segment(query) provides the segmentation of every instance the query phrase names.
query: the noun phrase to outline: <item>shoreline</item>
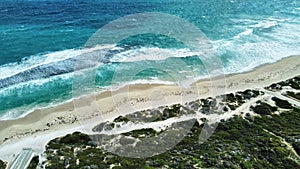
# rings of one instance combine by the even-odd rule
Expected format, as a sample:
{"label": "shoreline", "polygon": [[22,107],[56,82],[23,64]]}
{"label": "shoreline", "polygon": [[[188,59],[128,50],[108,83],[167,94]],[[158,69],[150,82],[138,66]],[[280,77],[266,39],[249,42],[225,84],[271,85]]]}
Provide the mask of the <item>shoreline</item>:
{"label": "shoreline", "polygon": [[[184,89],[175,85],[157,84],[131,84],[123,86],[114,91],[104,91],[99,93],[95,93],[77,98],[72,101],[63,103],[56,106],[42,109],[37,109],[21,118],[10,120],[0,121],[0,159],[7,160],[11,159],[12,155],[19,152],[24,147],[33,147],[34,151],[38,152],[42,152],[46,143],[52,139],[76,131],[89,132],[92,127],[108,119],[111,119],[121,114],[128,114],[134,111],[165,105],[170,105],[178,103],[183,103],[201,98],[211,97],[247,89],[261,88],[269,85],[273,83],[286,80],[300,74],[300,56],[290,56],[273,63],[261,65],[247,72],[226,75],[223,79],[219,77],[214,77],[210,79],[202,79],[192,84],[190,88]],[[86,104],[87,100],[94,106],[81,106]]]}
{"label": "shoreline", "polygon": [[[51,105],[51,103],[50,102],[48,106],[40,106],[34,107],[25,112],[21,115],[15,118],[0,119],[0,125],[1,127],[1,122],[8,121],[13,121],[18,120],[24,118],[32,113],[34,113],[39,110],[42,110],[49,109],[71,103],[72,102],[77,99],[79,99],[82,97],[90,96],[96,94],[96,95],[100,95],[102,93],[108,92],[112,91],[112,92],[120,90],[129,86],[136,85],[136,86],[141,85],[155,85],[153,86],[159,85],[174,86],[178,85],[178,83],[169,81],[155,80],[145,80],[141,79],[143,80],[138,80],[118,85],[113,86],[99,87],[100,90],[93,93],[88,94],[84,94],[78,97],[68,99],[58,103]],[[244,72],[231,73],[218,76],[208,77],[202,77],[198,78],[196,77],[197,80],[190,82],[188,86],[191,87],[194,85],[203,81],[210,81],[216,79],[224,78],[225,80],[227,77],[234,76],[240,74],[245,74],[256,70],[267,65],[271,65],[275,63],[291,57],[295,57],[299,56],[300,58],[300,55],[293,55],[285,57],[284,57],[279,60],[276,61],[271,63],[265,63],[261,65],[255,67],[249,70],[243,71]],[[99,45],[98,48],[100,47]]]}

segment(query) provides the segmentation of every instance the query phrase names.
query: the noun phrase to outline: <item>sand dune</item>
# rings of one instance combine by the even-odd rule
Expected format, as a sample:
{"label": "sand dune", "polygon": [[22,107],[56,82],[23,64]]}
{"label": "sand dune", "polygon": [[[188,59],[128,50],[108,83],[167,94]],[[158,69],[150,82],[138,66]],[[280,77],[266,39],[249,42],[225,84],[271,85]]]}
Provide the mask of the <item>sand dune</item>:
{"label": "sand dune", "polygon": [[64,135],[75,131],[79,131],[87,133],[91,133],[91,128],[100,123],[109,119],[113,119],[121,114],[128,114],[138,110],[158,107],[164,105],[170,105],[178,103],[183,103],[202,98],[212,97],[228,93],[249,89],[257,89],[262,88],[276,82],[286,80],[295,76],[300,75],[300,56],[291,56],[275,63],[261,66],[252,71],[244,73],[229,75],[225,78],[219,77],[209,80],[201,80],[191,85],[190,89],[174,85],[148,84],[139,84],[126,86],[115,91],[107,91],[93,94],[76,99],[70,102],[59,105],[54,107],[36,110],[23,118],[5,121],[0,121],[0,159],[9,160],[24,147],[32,147],[38,154],[44,150],[44,145],[50,140],[56,137]]}

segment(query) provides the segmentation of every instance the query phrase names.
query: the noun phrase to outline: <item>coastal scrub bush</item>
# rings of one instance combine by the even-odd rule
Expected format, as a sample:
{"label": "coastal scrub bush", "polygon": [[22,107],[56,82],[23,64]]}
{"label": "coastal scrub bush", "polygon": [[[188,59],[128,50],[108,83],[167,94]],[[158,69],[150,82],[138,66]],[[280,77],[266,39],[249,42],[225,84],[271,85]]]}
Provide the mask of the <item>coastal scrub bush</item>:
{"label": "coastal scrub bush", "polygon": [[261,104],[254,106],[256,107],[251,106],[250,109],[251,109],[256,113],[262,115],[270,115],[274,112],[277,111],[277,107],[274,107],[266,103],[259,103]]}
{"label": "coastal scrub bush", "polygon": [[0,160],[0,169],[5,169],[6,167],[6,163],[5,162]]}
{"label": "coastal scrub bush", "polygon": [[116,118],[112,121],[116,123],[119,122],[125,122],[125,123],[129,122],[129,119],[125,117],[121,116],[120,116]]}
{"label": "coastal scrub bush", "polygon": [[287,94],[287,95],[296,99],[300,101],[300,93],[296,93],[288,91]]}
{"label": "coastal scrub bush", "polygon": [[295,142],[293,145],[293,147],[299,156],[300,156],[300,142]]}
{"label": "coastal scrub bush", "polygon": [[90,140],[91,142],[91,138],[87,135],[79,132],[74,132],[73,134],[69,134],[62,138],[61,138],[60,142],[66,144],[85,144],[89,142]]}
{"label": "coastal scrub bush", "polygon": [[[292,115],[299,110],[295,110],[277,115],[271,115],[272,119],[265,116],[255,118],[254,122],[249,122],[238,116],[236,116],[226,121],[220,122],[215,132],[207,141],[202,144],[199,143],[199,135],[202,129],[197,120],[190,131],[181,142],[171,149],[161,154],[156,155],[152,157],[135,159],[125,157],[121,157],[103,150],[99,148],[93,147],[82,149],[87,144],[79,140],[73,144],[70,143],[66,144],[60,142],[66,139],[59,139],[56,143],[62,146],[55,151],[62,151],[73,150],[62,147],[76,147],[81,150],[76,155],[68,153],[62,153],[65,159],[70,158],[74,160],[69,160],[70,168],[83,168],[86,166],[97,166],[100,168],[108,168],[113,164],[117,168],[190,168],[196,165],[201,168],[277,168],[278,166],[288,168],[295,168],[300,167],[295,161],[288,159],[292,152],[282,145],[281,140],[276,136],[264,131],[263,129],[274,132],[277,136],[283,130],[282,136],[289,136],[290,134],[298,131],[297,124],[300,114],[294,116]],[[64,168],[66,164],[59,159],[49,153],[46,159],[50,160],[51,165],[45,168]],[[131,132],[123,133],[125,135],[134,135],[138,136],[156,132],[150,129],[144,129]],[[75,158],[81,162],[76,166]]]}
{"label": "coastal scrub bush", "polygon": [[288,101],[280,99],[276,97],[272,97],[272,100],[275,101],[276,106],[277,106],[284,109],[292,109],[293,107]]}
{"label": "coastal scrub bush", "polygon": [[[300,150],[299,139],[300,132],[299,131],[300,109],[293,107],[288,110],[280,110],[280,114],[275,114],[279,106],[275,107],[261,101],[257,101],[255,106],[250,107],[254,112],[263,116],[250,116],[249,112],[245,115],[251,120],[244,119],[240,116],[235,116],[227,120],[221,120],[212,136],[203,143],[199,141],[199,136],[202,131],[204,124],[199,125],[197,121],[185,124],[193,127],[189,131],[179,143],[167,151],[161,154],[146,158],[132,158],[122,157],[112,153],[108,152],[101,148],[96,146],[90,146],[90,141],[89,136],[78,132],[50,141],[46,147],[46,152],[47,164],[46,169],[70,168],[74,169],[89,168],[109,168],[111,167],[116,169],[141,168],[151,169],[156,168],[195,168],[196,165],[199,168],[300,168],[298,161],[298,157],[290,150],[284,140],[293,146],[298,155]],[[137,139],[126,136],[131,136],[139,138],[144,137],[161,137],[164,133],[157,132],[151,128],[144,128],[146,129],[134,130],[122,134],[125,139],[119,141],[121,145],[131,143]],[[242,93],[237,97],[230,95],[230,101],[234,100],[234,104],[250,97],[254,97],[260,93],[248,90]],[[177,114],[180,110],[180,106],[164,107],[160,110],[166,109],[165,116],[152,110],[153,114],[166,118]],[[164,140],[166,144],[173,139],[178,138],[178,130],[170,130],[169,133],[172,139]],[[213,104],[209,103],[211,99],[202,99],[203,106],[209,109]],[[99,140],[109,141],[110,136],[103,134]],[[174,129],[185,125],[177,123],[172,124]],[[280,99],[278,104],[286,106],[288,104]],[[145,151],[153,149],[158,147],[145,147]],[[118,117],[116,121],[124,121],[123,117]],[[201,121],[208,122],[204,117]],[[136,145],[141,144],[139,141]]]}
{"label": "coastal scrub bush", "polygon": [[30,162],[29,167],[28,165],[27,169],[36,169],[39,162],[39,156],[34,156]]}
{"label": "coastal scrub bush", "polygon": [[156,135],[157,133],[154,129],[150,128],[144,128],[146,129],[135,130],[122,134],[126,136],[131,136],[136,138],[145,137],[152,137]]}

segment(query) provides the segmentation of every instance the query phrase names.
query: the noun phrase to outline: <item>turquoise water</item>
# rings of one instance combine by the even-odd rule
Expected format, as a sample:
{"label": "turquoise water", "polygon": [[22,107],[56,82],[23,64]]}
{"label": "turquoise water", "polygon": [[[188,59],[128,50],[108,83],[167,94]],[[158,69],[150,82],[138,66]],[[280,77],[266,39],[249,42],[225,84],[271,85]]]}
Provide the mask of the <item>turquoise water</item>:
{"label": "turquoise water", "polygon": [[[274,62],[284,57],[300,53],[300,1],[290,0],[275,1],[257,0],[250,1],[240,0],[213,0],[209,1],[199,0],[184,1],[180,0],[154,1],[123,1],[117,0],[111,1],[105,0],[79,1],[54,0],[56,1],[38,0],[33,1],[25,0],[16,1],[2,0],[0,6],[0,115],[0,119],[17,118],[32,109],[60,103],[73,97],[74,72],[76,61],[75,56],[81,53],[86,42],[98,29],[114,20],[127,15],[144,12],[162,12],[178,16],[195,25],[206,35],[221,61],[224,68],[224,73],[233,73],[247,71],[262,64]],[[120,85],[126,83],[156,82],[163,83],[175,82],[187,79],[199,79],[207,76],[207,72],[201,60],[190,51],[184,44],[166,36],[150,34],[143,34],[123,40],[117,44],[106,44],[118,46],[110,51],[97,67],[95,72],[86,71],[76,79],[80,82],[78,87],[82,89],[82,93],[88,93],[96,90],[100,91],[112,85]],[[141,60],[134,58],[139,53],[149,57],[160,56],[165,59]],[[116,76],[116,72],[125,72],[123,76]],[[92,87],[88,79],[94,79]],[[138,68],[142,71],[132,74]],[[129,58],[133,58],[131,62],[125,62]]]}

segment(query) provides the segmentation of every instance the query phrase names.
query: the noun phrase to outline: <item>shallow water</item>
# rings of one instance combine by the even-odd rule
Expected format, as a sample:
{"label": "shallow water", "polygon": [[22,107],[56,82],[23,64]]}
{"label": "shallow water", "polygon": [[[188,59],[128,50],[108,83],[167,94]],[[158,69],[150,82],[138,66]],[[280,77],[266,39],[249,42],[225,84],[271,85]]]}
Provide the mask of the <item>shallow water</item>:
{"label": "shallow water", "polygon": [[[84,44],[98,29],[112,21],[126,15],[143,12],[162,12],[178,16],[195,25],[205,34],[220,60],[226,74],[248,71],[262,64],[274,62],[288,56],[300,53],[300,1],[284,0],[275,2],[263,0],[245,1],[241,0],[183,1],[179,0],[157,1],[111,1],[105,0],[69,2],[65,0],[53,1],[42,0],[34,1],[23,0],[15,2],[5,0],[0,3],[0,103],[0,119],[16,118],[34,108],[52,105],[71,99],[73,95],[74,71],[76,63],[75,57],[84,53]],[[134,82],[138,83],[150,81],[159,83],[168,82],[176,82],[187,79],[194,80],[209,75],[204,64],[194,52],[183,44],[169,37],[159,35],[146,34],[129,38],[117,44],[107,44],[103,46],[117,46],[108,52],[96,67],[96,71],[82,69],[82,73],[76,76],[77,87],[81,89],[80,94],[108,88],[112,85]],[[122,77],[117,74],[125,72]],[[90,84],[91,78],[95,83]]]}

